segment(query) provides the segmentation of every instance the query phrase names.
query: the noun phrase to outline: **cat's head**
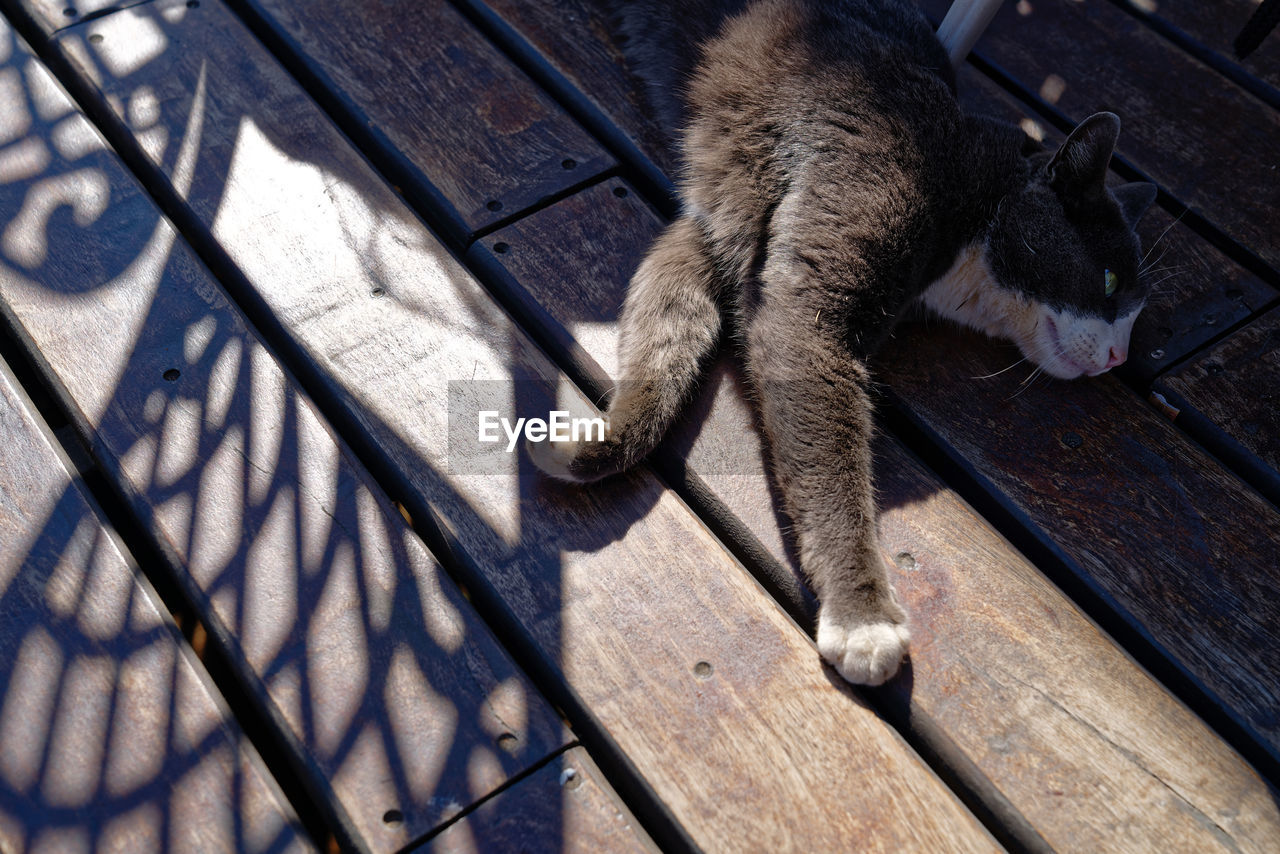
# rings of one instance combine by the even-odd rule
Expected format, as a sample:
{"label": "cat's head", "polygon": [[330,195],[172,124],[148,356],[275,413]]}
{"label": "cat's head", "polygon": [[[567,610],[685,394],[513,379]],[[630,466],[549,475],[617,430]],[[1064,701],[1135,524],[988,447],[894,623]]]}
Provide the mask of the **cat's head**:
{"label": "cat's head", "polygon": [[1100,374],[1126,360],[1133,323],[1144,305],[1149,291],[1139,274],[1142,260],[1135,225],[1157,195],[1155,185],[1136,182],[1108,190],[1104,180],[1121,125],[1112,113],[1097,113],[1080,124],[1057,151],[1034,154],[1028,159],[1033,170],[1025,187],[1002,200],[986,241],[986,259],[995,289],[1009,302],[1002,316],[1007,327],[997,333],[1015,340],[1024,355],[1047,373],[1063,379]]}

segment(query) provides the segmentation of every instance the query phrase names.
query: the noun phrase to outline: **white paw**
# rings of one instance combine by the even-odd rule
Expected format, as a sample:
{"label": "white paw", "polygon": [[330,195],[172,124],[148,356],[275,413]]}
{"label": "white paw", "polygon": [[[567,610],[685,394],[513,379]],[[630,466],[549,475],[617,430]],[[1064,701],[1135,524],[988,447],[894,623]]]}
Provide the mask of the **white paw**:
{"label": "white paw", "polygon": [[563,441],[557,442],[548,440],[536,442],[526,440],[525,446],[531,460],[541,471],[557,479],[574,483],[587,482],[571,472],[570,466],[579,451],[580,441]]}
{"label": "white paw", "polygon": [[909,633],[905,625],[887,622],[861,623],[844,625],[820,613],[817,632],[817,645],[822,656],[838,670],[842,677],[855,684],[880,685],[897,672],[910,640]]}

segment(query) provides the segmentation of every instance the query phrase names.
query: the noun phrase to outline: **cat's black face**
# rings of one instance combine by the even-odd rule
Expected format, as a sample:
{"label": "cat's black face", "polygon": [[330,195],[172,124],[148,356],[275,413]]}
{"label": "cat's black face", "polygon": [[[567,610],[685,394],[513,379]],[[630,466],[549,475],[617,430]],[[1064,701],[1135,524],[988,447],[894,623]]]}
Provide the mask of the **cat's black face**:
{"label": "cat's black face", "polygon": [[1099,114],[1083,122],[1056,153],[1034,156],[1032,177],[1023,190],[1002,200],[987,240],[987,259],[996,286],[1019,296],[1020,311],[1010,311],[1010,327],[1004,332],[1018,343],[1024,354],[1051,375],[1063,378],[1099,374],[1125,361],[1133,323],[1144,305],[1148,292],[1140,277],[1140,245],[1133,227],[1155,196],[1154,184],[1129,184],[1112,191],[1105,187],[1106,170],[1119,128],[1119,120],[1110,114]]}

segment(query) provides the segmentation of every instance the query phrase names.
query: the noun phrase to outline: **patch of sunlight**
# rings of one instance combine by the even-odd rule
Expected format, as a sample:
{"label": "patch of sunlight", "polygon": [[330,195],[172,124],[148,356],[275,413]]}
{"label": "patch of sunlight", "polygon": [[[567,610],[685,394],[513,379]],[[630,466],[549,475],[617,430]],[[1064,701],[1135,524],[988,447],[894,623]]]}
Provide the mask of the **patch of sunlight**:
{"label": "patch of sunlight", "polygon": [[183,354],[187,365],[194,365],[199,362],[217,330],[217,318],[211,314],[203,317],[189,324],[183,331]]}
{"label": "patch of sunlight", "polygon": [[309,620],[306,644],[308,684],[311,692],[311,701],[313,740],[320,754],[327,757],[337,754],[365,700],[370,678],[369,640],[364,629],[362,601],[357,578],[355,550],[349,541],[338,543],[324,580],[324,587]]}
{"label": "patch of sunlight", "polygon": [[1043,82],[1039,90],[1039,95],[1050,104],[1057,104],[1065,90],[1067,85],[1065,80],[1056,74],[1049,74]]}
{"label": "patch of sunlight", "polygon": [[40,782],[41,792],[49,806],[72,809],[93,805],[105,757],[106,729],[112,714],[113,685],[116,678],[116,663],[107,655],[82,655],[73,658],[65,669],[49,739],[44,778]]}
{"label": "patch of sunlight", "polygon": [[58,698],[60,677],[64,664],[61,647],[44,626],[35,624],[25,635],[15,657],[7,663],[8,681],[0,713],[0,744],[6,745],[6,750],[0,754],[0,778],[10,790],[19,793],[29,793],[37,785]]}
{"label": "patch of sunlight", "polygon": [[0,236],[0,248],[10,260],[28,269],[38,268],[46,261],[49,253],[47,230],[50,218],[55,210],[64,207],[71,208],[74,223],[82,228],[93,224],[107,208],[110,197],[110,186],[106,176],[101,169],[87,168],[50,177],[33,183],[28,189],[22,207]]}
{"label": "patch of sunlight", "polygon": [[232,337],[227,339],[218,355],[213,361],[208,380],[204,418],[207,426],[217,431],[225,428],[231,406],[238,398],[239,387],[238,380],[240,371],[243,343],[242,338]]}
{"label": "patch of sunlight", "polygon": [[[243,538],[251,536],[245,525],[243,501],[245,468],[243,427],[233,424],[223,435],[217,446],[201,464],[196,497],[196,510],[191,533],[189,558],[192,576],[205,586],[210,585],[238,556]],[[257,536],[265,536],[265,524]],[[170,410],[187,407],[171,406]]]}
{"label": "patch of sunlight", "polygon": [[37,137],[29,137],[0,151],[0,183],[13,183],[30,180],[45,171],[52,161],[52,157],[44,141]]}
{"label": "patch of sunlight", "polygon": [[465,640],[465,624],[461,614],[444,593],[441,584],[443,570],[428,554],[416,537],[409,532],[405,532],[403,539],[412,561],[421,611],[426,629],[432,640],[445,652],[451,655],[459,650]]}
{"label": "patch of sunlight", "polygon": [[380,634],[387,631],[391,625],[398,580],[397,576],[396,553],[393,549],[387,524],[393,525],[402,530],[399,518],[392,516],[389,520],[383,513],[384,505],[362,484],[356,488],[354,499],[358,529],[357,533],[360,550],[360,593],[373,631]]}
{"label": "patch of sunlight", "polygon": [[528,724],[528,705],[524,682],[520,678],[513,676],[502,681],[492,690],[485,702],[491,714],[483,717],[482,722],[487,733],[496,740],[505,733],[517,734],[525,732]]}
{"label": "patch of sunlight", "polygon": [[41,62],[32,57],[24,67],[27,95],[33,105],[39,118],[47,122],[52,122],[71,112],[75,109],[68,97],[52,75]]}
{"label": "patch of sunlight", "polygon": [[249,349],[250,374],[248,394],[248,486],[247,495],[250,506],[259,506],[271,498],[276,479],[286,427],[288,399],[290,392],[286,379],[275,360],[266,349],[255,343]]}
{"label": "patch of sunlight", "polygon": [[[298,618],[298,559],[295,537],[294,492],[292,488],[282,487],[259,526],[248,549],[244,565],[242,593],[243,600],[242,611],[243,623],[239,630],[246,657],[256,671],[268,670],[284,646]],[[228,538],[238,541],[245,533],[238,524]]]}
{"label": "patch of sunlight", "polygon": [[125,797],[161,779],[167,751],[170,701],[175,688],[171,679],[177,662],[177,647],[163,634],[164,641],[151,643],[132,652],[121,664],[116,685],[116,702],[109,735],[104,790],[109,797]]}
{"label": "patch of sunlight", "polygon": [[155,484],[162,487],[170,487],[177,484],[198,465],[202,432],[201,407],[200,402],[175,397],[167,407],[160,434],[159,455],[154,477]]}
{"label": "patch of sunlight", "polygon": [[[1154,0],[1131,0],[1134,6],[1147,13],[1154,14],[1159,10],[1159,4]],[[1261,0],[1254,0],[1255,3],[1261,2]]]}
{"label": "patch of sunlight", "polygon": [[138,840],[163,838],[165,823],[165,817],[159,803],[144,801],[125,812],[114,816],[106,822],[96,840],[95,851],[128,851],[138,844]]}
{"label": "patch of sunlight", "polygon": [[418,664],[415,652],[405,644],[398,644],[392,656],[387,675],[383,700],[396,746],[395,754],[401,759],[409,796],[417,803],[426,802],[435,793],[457,731],[458,711],[451,699],[434,691]]}
{"label": "patch of sunlight", "polygon": [[[168,806],[168,837],[159,847],[164,850],[234,851],[238,849],[237,828],[239,824],[229,810],[211,811],[209,804],[234,803],[235,788],[247,781],[240,775],[235,775],[236,785],[225,770],[238,760],[228,740],[219,740],[214,747],[192,756],[199,762],[188,769],[170,790]],[[187,842],[191,828],[199,828],[198,840],[193,844]]]}
{"label": "patch of sunlight", "polygon": [[[139,87],[130,94],[126,109],[128,123],[133,130],[140,144],[150,158],[157,163],[162,163],[169,139],[168,127],[159,122],[162,117],[159,101],[153,88],[147,84]],[[202,110],[193,110],[192,115],[198,115]],[[197,101],[203,105],[203,99],[198,97]]]}
{"label": "patch of sunlight", "polygon": [[505,781],[505,774],[501,762],[493,750],[483,745],[473,745],[467,760],[467,777],[468,789],[472,797],[478,799],[493,791]]}
{"label": "patch of sunlight", "polygon": [[588,353],[592,355],[605,374],[611,377],[618,377],[620,373],[618,354],[619,327],[616,321],[593,321],[569,320],[568,326],[573,339]]}
{"label": "patch of sunlight", "polygon": [[1031,138],[1037,142],[1044,143],[1046,136],[1044,127],[1038,122],[1028,117],[1025,117],[1020,120],[1019,125],[1022,130]]}
{"label": "patch of sunlight", "polygon": [[131,572],[121,570],[119,553],[109,535],[95,525],[88,541],[87,571],[83,602],[78,616],[78,626],[85,637],[108,641],[119,636],[125,631],[130,609],[130,603],[138,588]]}
{"label": "patch of sunlight", "polygon": [[136,9],[129,9],[94,20],[87,27],[87,38],[102,65],[108,73],[117,78],[127,78],[163,54],[169,48],[169,40],[156,20]]}
{"label": "patch of sunlight", "polygon": [[[88,569],[88,549],[91,544],[91,534],[97,527],[95,519],[86,513],[79,521],[74,532],[63,545],[56,564],[50,572],[43,591],[44,602],[51,614],[64,619],[73,619],[82,602],[86,601],[86,585]],[[29,553],[24,550],[20,554],[25,555]]]}
{"label": "patch of sunlight", "polygon": [[17,68],[10,66],[0,70],[0,146],[20,139],[30,131],[33,120],[27,106],[26,94],[21,73]]}
{"label": "patch of sunlight", "polygon": [[303,732],[306,725],[302,715],[302,695],[301,664],[297,661],[290,661],[280,664],[277,671],[269,679],[268,692],[283,718],[294,731]]}
{"label": "patch of sunlight", "polygon": [[334,513],[338,511],[340,501],[348,500],[348,496],[338,496],[339,476],[342,461],[340,448],[323,422],[318,418],[305,398],[293,393],[292,402],[295,413],[297,452],[297,471],[300,493],[299,507],[302,568],[309,577],[324,569],[324,562],[329,543],[335,536],[342,537],[346,532],[335,533]]}
{"label": "patch of sunlight", "polygon": [[83,115],[77,114],[61,119],[51,131],[50,136],[55,148],[65,161],[72,162],[93,152],[107,149],[105,141]]}

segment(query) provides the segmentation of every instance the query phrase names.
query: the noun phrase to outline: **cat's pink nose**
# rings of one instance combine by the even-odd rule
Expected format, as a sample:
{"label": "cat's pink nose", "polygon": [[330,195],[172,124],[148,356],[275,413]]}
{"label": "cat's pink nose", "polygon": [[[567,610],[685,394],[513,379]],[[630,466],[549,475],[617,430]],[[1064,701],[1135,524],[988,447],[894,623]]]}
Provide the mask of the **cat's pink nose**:
{"label": "cat's pink nose", "polygon": [[1105,367],[1108,370],[1123,363],[1127,358],[1127,348],[1121,348],[1111,347],[1109,351],[1109,359]]}

